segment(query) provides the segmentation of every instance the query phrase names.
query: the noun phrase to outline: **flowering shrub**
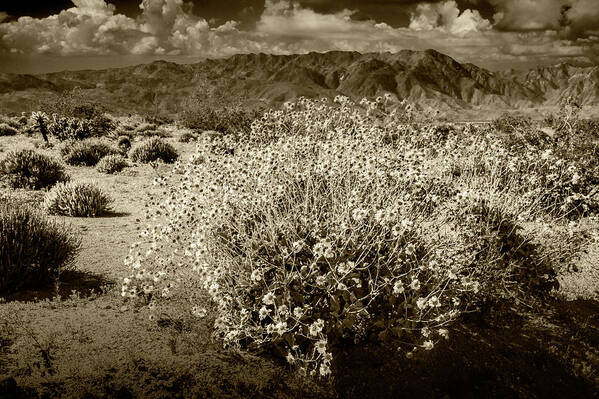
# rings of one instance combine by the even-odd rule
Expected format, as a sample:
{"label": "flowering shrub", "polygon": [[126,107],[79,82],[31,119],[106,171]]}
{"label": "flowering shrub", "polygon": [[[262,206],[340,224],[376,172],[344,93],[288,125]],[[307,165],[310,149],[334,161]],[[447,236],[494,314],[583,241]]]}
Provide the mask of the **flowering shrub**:
{"label": "flowering shrub", "polygon": [[54,188],[47,193],[44,199],[43,207],[48,214],[60,215],[80,217],[92,217],[99,216],[106,213],[110,210],[109,206],[112,201],[112,199],[96,186],[92,183],[71,182],[57,184]]}
{"label": "flowering shrub", "polygon": [[0,178],[14,188],[22,188],[41,189],[52,186],[59,182],[69,181],[69,177],[65,172],[64,166],[55,160],[43,154],[37,153],[34,151],[25,149],[23,150],[9,152],[4,159],[0,160]]}
{"label": "flowering shrub", "polygon": [[99,172],[104,173],[111,174],[119,172],[123,169],[128,166],[127,160],[121,155],[107,155],[100,160],[97,165],[96,168]]}
{"label": "flowering shrub", "polygon": [[135,162],[147,163],[159,160],[161,160],[166,163],[173,163],[178,158],[178,154],[175,148],[167,142],[159,138],[154,138],[147,140],[140,143],[131,150],[129,158]]}
{"label": "flowering shrub", "polygon": [[282,110],[270,110],[252,123],[248,137],[202,136],[190,161],[176,164],[171,175],[159,178],[155,183],[165,187],[166,199],[148,203],[148,225],[124,262],[132,267],[122,286],[122,297],[156,307],[158,302],[179,298],[191,302],[190,311],[198,317],[214,317],[214,335],[228,347],[241,349],[270,348],[304,371],[323,376],[330,375],[334,351],[345,343],[366,340],[390,340],[410,358],[416,350],[431,350],[438,341],[448,337],[452,321],[481,302],[508,299],[523,291],[530,295],[547,292],[556,285],[553,266],[522,229],[521,221],[577,215],[576,209],[593,212],[593,200],[586,197],[573,204],[572,195],[584,197],[592,171],[586,176],[569,162],[529,143],[512,147],[491,127],[436,125],[418,121],[410,105],[387,97],[355,104],[341,95],[332,102],[301,99]]}

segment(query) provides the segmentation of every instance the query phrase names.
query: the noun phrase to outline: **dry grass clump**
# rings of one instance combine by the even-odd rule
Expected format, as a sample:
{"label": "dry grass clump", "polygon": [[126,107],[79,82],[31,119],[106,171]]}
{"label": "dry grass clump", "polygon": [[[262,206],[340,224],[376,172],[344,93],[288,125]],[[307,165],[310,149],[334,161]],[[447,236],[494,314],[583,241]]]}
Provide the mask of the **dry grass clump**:
{"label": "dry grass clump", "polygon": [[97,165],[96,168],[99,172],[104,173],[111,174],[119,172],[123,169],[129,165],[127,160],[121,155],[107,155],[100,160]]}
{"label": "dry grass clump", "polygon": [[109,206],[113,200],[99,188],[95,185],[91,183],[79,182],[70,182],[56,185],[53,189],[49,191],[44,200],[43,207],[48,214],[81,217],[91,217],[100,216],[109,212],[110,208]]}
{"label": "dry grass clump", "polygon": [[64,225],[45,219],[44,216],[28,207],[3,204],[0,207],[0,294],[16,291],[25,288],[32,288],[51,282],[77,255],[79,248],[79,242]]}
{"label": "dry grass clump", "polygon": [[59,182],[69,181],[69,177],[65,172],[64,166],[55,160],[43,154],[38,153],[32,150],[24,149],[22,150],[9,152],[0,162],[0,179],[6,182],[13,188],[20,188],[41,189],[50,187]]}
{"label": "dry grass clump", "polygon": [[129,156],[131,160],[135,162],[146,163],[161,160],[166,163],[173,163],[178,157],[178,152],[171,144],[159,138],[153,138],[148,140],[147,140],[140,143],[131,150]]}

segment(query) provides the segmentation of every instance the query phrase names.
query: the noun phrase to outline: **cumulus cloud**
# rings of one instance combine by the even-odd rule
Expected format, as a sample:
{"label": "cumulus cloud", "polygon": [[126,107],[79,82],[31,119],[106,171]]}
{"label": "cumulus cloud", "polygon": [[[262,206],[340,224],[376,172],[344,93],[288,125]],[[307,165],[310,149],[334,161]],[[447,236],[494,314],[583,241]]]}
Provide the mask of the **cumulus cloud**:
{"label": "cumulus cloud", "polygon": [[[294,0],[266,0],[264,8],[255,25],[244,29],[238,21],[228,21],[217,25],[194,13],[191,4],[183,0],[142,0],[139,6],[141,13],[136,19],[117,13],[114,6],[102,0],[73,0],[73,7],[45,18],[22,17],[15,21],[0,23],[0,57],[5,53],[29,55],[44,54],[68,56],[91,55],[124,55],[190,57],[221,57],[237,53],[258,52],[284,54],[334,50],[389,51],[433,48],[459,59],[491,67],[498,62],[529,62],[598,56],[597,34],[599,17],[599,0],[491,0],[498,10],[493,22],[483,17],[476,8],[477,1],[470,2],[450,0],[413,4],[409,22],[404,27],[394,27],[384,22],[366,18],[356,18],[358,10],[343,8],[328,12],[316,10]],[[546,7],[539,11],[539,1],[547,2]],[[586,32],[584,37],[578,37],[574,32]],[[538,5],[533,12],[532,3]]]}
{"label": "cumulus cloud", "polygon": [[463,35],[468,33],[489,30],[492,24],[487,20],[483,18],[477,10],[467,9],[461,13],[456,2],[452,0],[439,3],[424,3],[420,4],[416,7],[416,11],[412,14],[409,28],[416,30],[425,30],[440,29],[455,35]]}
{"label": "cumulus cloud", "polygon": [[558,29],[560,25],[560,20],[563,6],[565,2],[562,0],[489,0],[498,12],[495,14],[496,28],[507,31],[528,31],[552,29]]}
{"label": "cumulus cloud", "polygon": [[578,35],[582,34],[599,36],[599,1],[595,0],[573,0],[566,5],[563,10],[563,22],[568,33]]}
{"label": "cumulus cloud", "polygon": [[0,49],[14,53],[32,54],[41,53],[61,55],[110,54],[185,54],[197,52],[203,48],[203,43],[211,40],[210,36],[220,34],[225,30],[229,32],[235,29],[235,24],[231,22],[225,23],[223,28],[212,29],[206,20],[193,14],[182,0],[143,0],[140,5],[142,11],[140,16],[134,19],[115,12],[115,7],[102,0],[73,0],[74,6],[55,15],[40,19],[24,16],[13,22],[0,24]]}

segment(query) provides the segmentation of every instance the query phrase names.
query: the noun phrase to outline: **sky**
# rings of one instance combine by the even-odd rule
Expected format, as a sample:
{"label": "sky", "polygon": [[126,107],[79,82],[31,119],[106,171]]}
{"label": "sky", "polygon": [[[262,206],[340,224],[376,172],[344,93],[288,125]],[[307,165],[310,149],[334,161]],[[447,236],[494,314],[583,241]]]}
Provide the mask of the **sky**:
{"label": "sky", "polygon": [[469,62],[494,70],[514,68],[523,69],[565,62],[576,64],[599,64],[599,0],[329,0],[65,0],[39,2],[26,0],[0,2],[0,72],[34,73],[115,67],[149,62],[159,59],[184,63],[197,62],[203,59],[225,57],[238,53],[259,53],[286,54],[343,50],[367,52],[434,49],[449,55],[460,62]]}

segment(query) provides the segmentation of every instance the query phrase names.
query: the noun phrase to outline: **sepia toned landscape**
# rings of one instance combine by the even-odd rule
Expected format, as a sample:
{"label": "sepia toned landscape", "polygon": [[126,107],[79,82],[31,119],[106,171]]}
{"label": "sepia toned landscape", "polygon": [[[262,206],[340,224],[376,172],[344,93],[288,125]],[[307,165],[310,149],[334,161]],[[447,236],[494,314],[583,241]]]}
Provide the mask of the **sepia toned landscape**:
{"label": "sepia toned landscape", "polygon": [[[192,63],[170,58],[104,68],[21,73],[8,62],[18,55],[46,57],[46,52],[8,50],[25,31],[28,45],[36,40],[26,24],[51,24],[70,15],[125,20],[128,31],[117,37],[132,38],[136,29],[173,46],[185,23],[188,35],[201,21],[183,1],[160,1],[164,21],[171,6],[176,13],[169,41],[147,27],[152,0],[141,2],[141,15],[119,14],[113,2],[91,0],[46,17],[0,15],[0,55],[7,54],[0,78],[0,398],[595,398],[599,391],[599,68],[590,55],[529,66],[492,70],[428,48],[385,51],[346,50],[253,52],[202,58]],[[460,1],[411,4],[408,28],[414,36],[431,10],[437,10],[439,23],[425,31],[464,40],[465,17],[485,20],[487,8],[465,9]],[[274,8],[284,10],[277,18],[335,22],[337,17],[363,34],[376,21],[304,4],[267,2],[254,31],[233,27],[226,34],[257,40]],[[467,33],[508,36],[509,2],[490,2],[494,11],[505,13]],[[560,14],[586,43],[594,43],[592,33],[572,11],[584,6],[575,1]],[[457,10],[455,26],[444,24],[446,7]],[[222,35],[224,24],[208,32]],[[105,43],[94,39],[81,48]]]}

